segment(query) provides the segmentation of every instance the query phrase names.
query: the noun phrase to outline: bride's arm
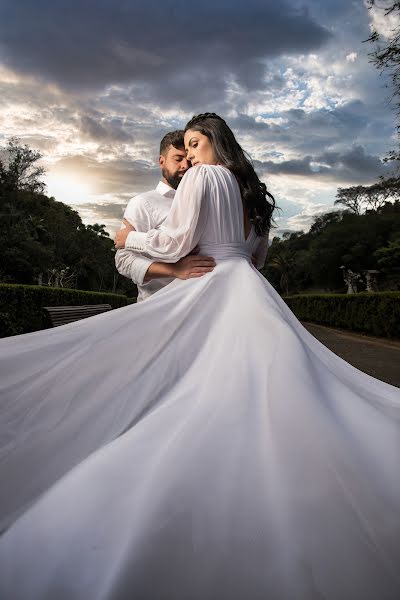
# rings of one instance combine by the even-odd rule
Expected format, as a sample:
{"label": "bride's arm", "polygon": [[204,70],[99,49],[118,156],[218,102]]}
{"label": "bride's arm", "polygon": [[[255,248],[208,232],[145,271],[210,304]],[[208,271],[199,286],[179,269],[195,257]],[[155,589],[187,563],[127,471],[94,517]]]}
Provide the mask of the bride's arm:
{"label": "bride's arm", "polygon": [[268,250],[269,240],[269,229],[261,239],[253,255],[254,260],[253,263],[255,267],[259,270],[263,269],[265,265]]}
{"label": "bride's arm", "polygon": [[183,177],[175,196],[172,206],[167,218],[159,229],[151,229],[147,233],[137,232],[130,232],[126,239],[125,248],[155,258],[163,262],[175,262],[188,254],[197,245],[206,222],[208,209],[208,203],[205,198],[209,192],[209,180],[206,167],[200,165],[191,168]]}

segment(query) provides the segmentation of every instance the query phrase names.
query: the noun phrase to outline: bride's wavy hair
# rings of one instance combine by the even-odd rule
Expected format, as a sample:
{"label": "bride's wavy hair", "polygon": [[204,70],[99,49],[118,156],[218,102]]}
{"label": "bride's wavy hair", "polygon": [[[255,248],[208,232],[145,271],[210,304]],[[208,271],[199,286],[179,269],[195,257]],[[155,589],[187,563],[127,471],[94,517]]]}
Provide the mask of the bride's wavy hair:
{"label": "bride's wavy hair", "polygon": [[232,131],[224,120],[215,113],[204,113],[195,116],[185,125],[185,131],[192,130],[198,131],[204,135],[210,140],[218,162],[229,169],[235,176],[238,182],[244,206],[250,221],[254,225],[256,233],[262,236],[269,230],[273,221],[272,215],[276,205],[274,197],[268,192],[265,184],[259,180],[249,155],[244,151],[237,141]]}

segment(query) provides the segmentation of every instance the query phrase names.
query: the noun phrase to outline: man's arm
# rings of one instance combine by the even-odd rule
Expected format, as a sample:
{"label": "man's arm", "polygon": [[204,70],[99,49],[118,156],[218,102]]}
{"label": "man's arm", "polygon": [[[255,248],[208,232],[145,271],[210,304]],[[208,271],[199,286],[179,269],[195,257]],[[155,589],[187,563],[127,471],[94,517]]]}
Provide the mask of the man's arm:
{"label": "man's arm", "polygon": [[177,262],[182,258],[188,255],[196,246],[207,221],[208,211],[209,174],[206,165],[197,165],[188,170],[183,177],[175,196],[169,213],[164,223],[157,229],[150,229],[147,233],[123,230],[117,232],[115,239],[115,248],[122,248],[131,249],[151,257],[160,262]]}
{"label": "man's arm", "polygon": [[[137,285],[141,285],[145,284],[153,279],[164,278],[175,278],[186,279],[201,276],[208,272],[212,271],[215,265],[215,260],[211,257],[192,255],[184,257],[175,263],[166,263],[156,262],[140,255],[133,250],[125,249],[121,249],[116,252],[115,259],[116,268],[120,274],[134,281]],[[129,202],[124,214],[124,222],[126,231],[141,231],[145,232],[154,227],[149,209],[146,205],[145,201],[140,196],[134,198]]]}
{"label": "man's arm", "polygon": [[215,266],[215,259],[211,257],[195,255],[188,255],[187,257],[183,257],[177,263],[161,263],[155,262],[150,265],[145,276],[144,281],[146,282],[152,279],[165,277],[172,278],[186,279],[199,277],[208,272],[211,272]]}
{"label": "man's arm", "polygon": [[[122,249],[116,252],[115,259],[115,265],[118,272],[125,277],[132,280],[136,285],[143,285],[148,269],[153,262],[151,259],[141,256],[133,251]],[[153,227],[151,215],[144,199],[140,194],[130,200],[124,212],[124,220],[125,226],[130,230],[143,231],[147,231]]]}
{"label": "man's arm", "polygon": [[115,255],[115,265],[117,270],[121,275],[130,279],[137,285],[142,285],[146,280],[146,275],[149,268],[152,264],[152,260],[140,256],[132,251],[123,249],[117,251]]}
{"label": "man's arm", "polygon": [[212,257],[208,257],[195,255],[190,255],[181,259],[176,263],[166,263],[152,262],[137,255],[133,251],[127,250],[118,250],[115,257],[115,262],[118,272],[122,275],[133,280],[137,284],[142,285],[154,279],[165,278],[172,278],[187,279],[201,276],[208,272],[212,271],[215,266],[215,261]]}

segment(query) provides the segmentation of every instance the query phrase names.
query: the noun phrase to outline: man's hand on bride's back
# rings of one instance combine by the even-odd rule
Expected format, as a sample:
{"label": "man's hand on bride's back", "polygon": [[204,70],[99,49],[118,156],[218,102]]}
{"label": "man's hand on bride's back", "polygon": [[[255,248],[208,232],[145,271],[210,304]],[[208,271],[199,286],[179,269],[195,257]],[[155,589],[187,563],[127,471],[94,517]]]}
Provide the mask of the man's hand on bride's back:
{"label": "man's hand on bride's back", "polygon": [[177,278],[185,280],[191,278],[200,277],[213,270],[216,264],[214,258],[200,255],[189,255],[183,258],[182,258],[176,263],[170,265],[171,269],[171,276]]}

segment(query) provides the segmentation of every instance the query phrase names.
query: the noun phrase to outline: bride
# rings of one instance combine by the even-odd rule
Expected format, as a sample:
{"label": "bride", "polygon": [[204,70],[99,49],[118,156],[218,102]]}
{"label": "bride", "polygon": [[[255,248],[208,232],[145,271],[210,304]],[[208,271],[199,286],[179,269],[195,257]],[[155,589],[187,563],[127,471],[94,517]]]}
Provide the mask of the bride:
{"label": "bride", "polygon": [[186,127],[185,146],[194,166],[183,177],[168,217],[160,229],[142,233],[122,229],[115,242],[161,261],[174,262],[197,246],[200,252],[216,258],[216,269],[201,278],[175,281],[146,301],[58,328],[0,340],[0,522],[0,600],[377,600],[397,600],[400,596],[400,391],[357,370],[326,349],[303,328],[280,297],[250,262],[269,226],[274,205],[224,120],[210,112],[192,119]]}

